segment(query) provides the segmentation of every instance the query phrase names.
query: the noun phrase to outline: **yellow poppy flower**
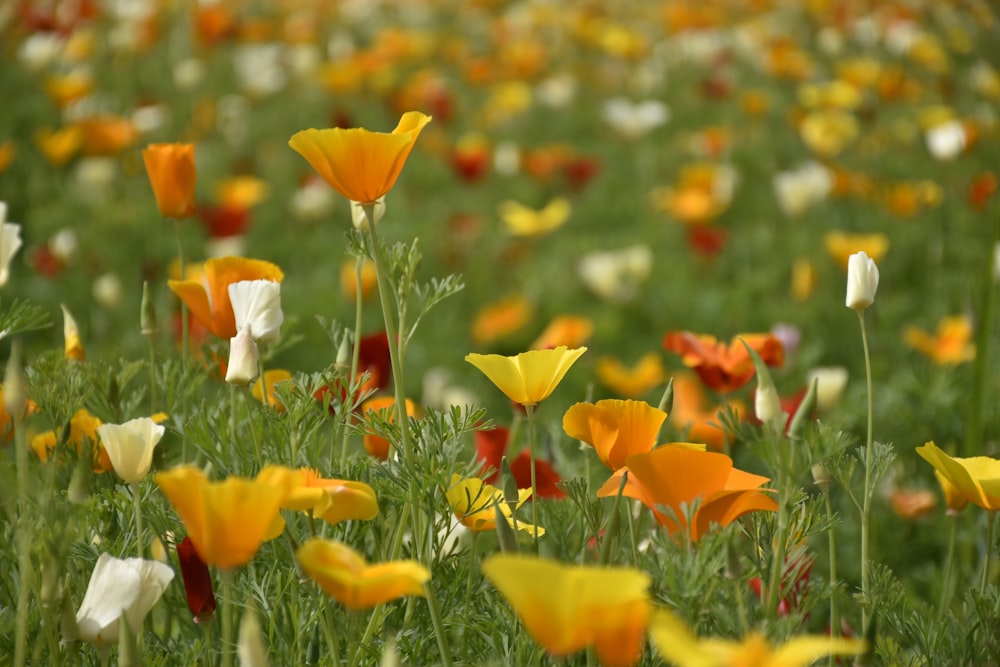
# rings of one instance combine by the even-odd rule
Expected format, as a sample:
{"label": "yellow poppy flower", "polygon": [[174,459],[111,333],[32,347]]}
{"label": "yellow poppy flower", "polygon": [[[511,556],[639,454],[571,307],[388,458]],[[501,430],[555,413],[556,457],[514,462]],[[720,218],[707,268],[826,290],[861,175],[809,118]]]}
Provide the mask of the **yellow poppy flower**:
{"label": "yellow poppy flower", "polygon": [[371,205],[390,191],[398,177],[423,127],[431,121],[431,117],[419,112],[412,111],[404,114],[392,133],[373,132],[362,128],[343,129],[335,128],[322,130],[310,129],[301,131],[290,137],[289,146],[305,158],[310,164],[332,187],[349,200]]}
{"label": "yellow poppy flower", "polygon": [[149,144],[142,152],[143,160],[161,215],[168,218],[186,218],[194,213],[196,174],[194,144],[168,143]]}
{"label": "yellow poppy flower", "polygon": [[916,327],[907,327],[904,333],[904,343],[922,353],[935,363],[943,365],[957,365],[974,359],[976,352],[975,344],[971,342],[972,336],[972,324],[968,317],[961,315],[943,318],[937,326],[936,336]]}
{"label": "yellow poppy flower", "polygon": [[588,349],[584,347],[573,349],[561,346],[551,349],[527,351],[514,356],[486,355],[471,353],[466,356],[465,360],[478,368],[505,394],[513,401],[525,405],[535,405],[549,396],[565,375],[573,364]]}
{"label": "yellow poppy flower", "polygon": [[595,404],[577,403],[567,410],[563,418],[563,428],[570,437],[585,442],[593,447],[601,461],[613,471],[625,466],[625,461],[630,455],[652,451],[660,429],[668,414],[642,401],[609,399],[599,401]]}
{"label": "yellow poppy flower", "polygon": [[267,280],[281,282],[284,274],[279,267],[267,261],[234,257],[212,258],[204,263],[204,283],[194,280],[168,280],[168,286],[185,304],[198,321],[219,338],[228,339],[235,337],[236,333],[235,317],[229,295],[229,285],[238,281]]}
{"label": "yellow poppy flower", "polygon": [[61,305],[64,321],[64,354],[66,358],[76,361],[84,361],[86,354],[81,339],[78,325],[72,314],[65,305]]}
{"label": "yellow poppy flower", "polygon": [[[457,474],[453,474],[446,496],[452,511],[462,524],[467,528],[474,531],[487,531],[496,529],[496,505],[512,528],[515,524],[509,506],[504,500],[502,491],[476,477],[463,479]],[[535,533],[535,525],[518,519],[516,528],[531,534]],[[531,495],[531,488],[518,490],[518,509]],[[545,529],[539,526],[537,530],[538,537],[544,535]]]}
{"label": "yellow poppy flower", "polygon": [[[636,454],[627,458],[625,468],[618,471],[597,491],[600,498],[617,495],[622,473],[629,472],[622,494],[641,502],[651,509],[656,519],[672,535],[681,530],[688,530],[691,541],[695,541],[715,523],[725,526],[751,511],[777,511],[777,502],[760,487],[770,479],[734,468],[732,459],[721,453],[700,451],[687,443],[674,443],[643,454]],[[698,498],[699,502],[689,526],[682,505],[689,505]],[[674,512],[664,513],[662,508],[671,508]]]}
{"label": "yellow poppy flower", "polygon": [[[103,422],[84,408],[80,408],[73,416],[70,421],[70,428],[67,443],[75,446],[78,455],[82,455],[84,446],[88,441],[92,449],[92,469],[94,473],[103,473],[113,468],[110,458],[104,448],[99,444],[98,429]],[[58,440],[55,431],[47,431],[32,437],[31,447],[42,461],[47,461],[52,450],[56,447]]]}
{"label": "yellow poppy flower", "polygon": [[867,234],[850,234],[838,231],[832,231],[824,235],[824,244],[828,253],[846,273],[850,256],[859,252],[865,252],[867,256],[877,263],[883,259],[889,248],[889,238],[884,234],[879,233]]}
{"label": "yellow poppy flower", "polygon": [[261,179],[251,175],[231,176],[215,184],[214,193],[216,200],[225,206],[247,209],[254,207],[266,200],[270,193],[270,186]]}
{"label": "yellow poppy flower", "polygon": [[66,164],[82,148],[84,137],[82,129],[76,125],[57,130],[52,130],[45,128],[38,130],[35,135],[36,143],[48,162],[53,166],[60,167]]}
{"label": "yellow poppy flower", "polygon": [[646,395],[653,389],[665,383],[666,375],[660,354],[653,352],[644,354],[633,366],[628,367],[619,359],[612,357],[602,357],[597,360],[595,367],[595,372],[599,382],[617,395],[630,399],[638,399]]}
{"label": "yellow poppy flower", "polygon": [[856,117],[844,110],[831,108],[810,112],[801,122],[798,129],[802,140],[814,153],[823,158],[832,158],[837,156],[859,135],[860,125]]}
{"label": "yellow poppy flower", "polygon": [[945,477],[937,470],[935,470],[935,476],[942,491],[947,509],[948,515],[956,515],[966,508],[969,502],[967,498]]}
{"label": "yellow poppy flower", "polygon": [[941,450],[932,441],[916,448],[916,452],[930,464],[951,487],[952,497],[948,502],[949,507],[958,506],[960,497],[986,510],[995,511],[1000,509],[1000,460],[982,456],[966,458],[952,457]]}
{"label": "yellow poppy flower", "polygon": [[187,464],[157,474],[154,478],[161,491],[174,507],[183,522],[186,531],[202,560],[207,564],[226,569],[242,566],[251,560],[271,531],[287,492],[286,488],[260,481],[231,476],[222,482],[210,482],[201,470]]}
{"label": "yellow poppy flower", "polygon": [[287,382],[292,383],[292,375],[289,371],[282,369],[265,370],[264,379],[258,378],[252,387],[251,392],[253,397],[259,401],[263,401],[263,388],[266,387],[269,407],[272,407],[277,413],[284,413],[287,409],[280,401],[276,395],[275,390],[275,386],[280,383]]}
{"label": "yellow poppy flower", "polygon": [[677,667],[804,667],[812,664],[820,658],[831,655],[859,655],[867,650],[866,641],[859,639],[837,638],[825,636],[802,636],[793,638],[781,646],[773,647],[766,638],[757,633],[750,634],[741,641],[718,639],[700,639],[673,613],[661,609],[654,612],[649,623],[649,631],[653,644],[662,657]]}
{"label": "yellow poppy flower", "polygon": [[593,645],[602,664],[611,667],[625,667],[636,662],[640,657],[651,608],[647,590],[651,579],[646,573],[630,568],[590,567],[571,565],[518,554],[497,554],[486,559],[482,566],[483,573],[509,602],[534,640],[552,654],[558,656],[567,655]]}
{"label": "yellow poppy flower", "polygon": [[349,609],[362,610],[405,596],[424,595],[424,585],[431,577],[430,571],[415,561],[396,561],[372,565],[368,565],[363,557],[346,545],[336,541],[313,538],[301,545],[296,552],[296,558],[302,569],[328,594]]}
{"label": "yellow poppy flower", "polygon": [[282,466],[268,465],[263,468],[256,478],[257,481],[274,485],[285,489],[286,495],[281,504],[282,509],[307,512],[332,524],[348,520],[372,520],[378,513],[379,508],[374,490],[366,483],[351,480],[331,479],[322,478],[314,469],[302,468],[295,470]]}
{"label": "yellow poppy flower", "polygon": [[569,219],[571,212],[571,206],[569,200],[563,197],[557,197],[550,202],[540,210],[536,210],[512,200],[505,200],[499,204],[499,214],[511,234],[517,236],[540,236],[559,228]]}

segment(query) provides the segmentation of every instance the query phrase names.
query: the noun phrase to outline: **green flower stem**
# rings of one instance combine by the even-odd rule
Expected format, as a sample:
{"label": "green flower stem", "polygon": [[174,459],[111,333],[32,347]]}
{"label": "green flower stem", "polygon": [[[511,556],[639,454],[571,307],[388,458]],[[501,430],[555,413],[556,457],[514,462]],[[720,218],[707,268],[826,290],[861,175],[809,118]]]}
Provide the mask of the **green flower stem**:
{"label": "green flower stem", "polygon": [[320,600],[320,605],[322,609],[324,632],[327,641],[328,653],[333,665],[340,665],[339,655],[339,651],[331,605],[324,600]]}
{"label": "green flower stem", "polygon": [[445,638],[443,625],[440,612],[438,608],[435,596],[429,582],[424,583],[424,591],[434,631],[437,641],[443,667],[451,667],[452,663],[449,646]]}
{"label": "green flower stem", "polygon": [[[394,296],[390,291],[390,278],[388,274],[384,251],[377,237],[374,210],[374,204],[364,204],[363,208],[367,222],[366,226],[371,244],[370,250],[376,269],[377,283],[389,347],[393,379],[396,408],[396,421],[399,425],[400,433],[400,443],[406,462],[410,463],[409,427],[406,409],[403,364],[400,354],[402,344],[396,325],[395,317],[390,308]],[[389,459],[393,459],[394,447],[390,439]]]}
{"label": "green flower stem", "polygon": [[951,600],[954,581],[955,557],[958,517],[958,513],[953,513],[950,511],[945,515],[950,522],[949,540],[947,553],[944,568],[944,579],[942,585],[942,591],[938,606],[938,619],[942,618],[947,607]]}
{"label": "green flower stem", "polygon": [[[242,393],[245,402],[247,406],[247,414],[250,432],[256,458],[259,465],[263,466],[263,461],[259,439],[253,417],[250,393],[250,389],[246,388]],[[234,386],[233,390],[236,390]]]}
{"label": "green flower stem", "polygon": [[979,590],[980,597],[984,594],[989,578],[990,571],[992,563],[993,547],[997,512],[987,512],[987,526],[984,561]]}
{"label": "green flower stem", "polygon": [[964,445],[964,457],[981,455],[984,430],[983,416],[991,378],[989,367],[990,350],[993,339],[993,325],[995,317],[996,291],[994,277],[994,249],[1000,239],[1000,221],[991,221],[991,240],[984,248],[987,256],[983,264],[983,271],[981,275],[982,305],[976,331],[976,353],[973,365],[972,395],[969,405],[969,414]]}
{"label": "green flower stem", "polygon": [[[837,572],[836,551],[835,532],[833,528],[834,511],[828,483],[823,489],[827,518],[832,526],[827,530],[830,567],[829,574],[831,591],[830,604],[830,638],[836,638],[840,636],[840,622],[837,585]],[[832,667],[836,662],[835,656],[830,655],[828,664]]]}
{"label": "green flower stem", "polygon": [[[766,596],[763,601],[766,606],[768,619],[776,619],[781,596],[781,587],[785,564],[787,541],[787,505],[785,497],[779,497],[778,504],[778,514],[776,522],[776,543],[772,557],[772,562]],[[787,485],[781,484],[780,488],[785,489]]]}
{"label": "green flower stem", "polygon": [[16,611],[15,652],[13,664],[17,667],[23,667],[26,663],[28,619],[32,575],[31,566],[31,540],[28,530],[29,502],[28,495],[29,487],[27,445],[26,437],[20,414],[11,414],[14,424],[16,469],[18,498],[16,522],[16,534],[18,558],[18,598]]}
{"label": "green flower stem", "polygon": [[536,471],[535,431],[534,418],[534,405],[524,405],[527,417],[529,449],[530,461],[532,514],[534,545],[536,555],[539,553],[538,536],[538,505]]}
{"label": "green flower stem", "polygon": [[222,667],[232,667],[235,646],[233,624],[234,605],[233,576],[232,570],[227,569],[221,571],[223,601],[222,606],[222,658],[221,663]]}
{"label": "green flower stem", "polygon": [[[130,487],[133,499],[133,505],[136,530],[137,554],[140,559],[144,558],[143,525],[143,515],[141,507],[140,486],[140,482],[130,483]],[[141,636],[141,628],[133,628],[137,635]]]}
{"label": "green flower stem", "polygon": [[871,360],[868,338],[863,309],[858,314],[864,350],[867,388],[867,431],[865,451],[865,474],[861,520],[861,579],[862,601],[862,631],[867,632],[869,615],[873,605],[868,596],[869,592],[868,585],[870,533],[870,509],[872,494],[873,409],[873,386]]}
{"label": "green flower stem", "polygon": [[[187,357],[189,350],[189,312],[187,306],[181,302],[182,352],[182,357]],[[185,261],[179,223],[173,223],[176,236],[178,251],[178,260],[180,281],[185,279]]]}
{"label": "green flower stem", "polygon": [[150,395],[150,416],[156,413],[157,397],[156,372],[156,351],[154,339],[154,334],[150,334],[146,337],[148,338],[150,355],[149,356],[149,373]]}
{"label": "green flower stem", "polygon": [[[354,397],[351,393],[358,381],[358,375],[360,356],[360,343],[362,335],[363,309],[363,301],[362,278],[364,259],[364,255],[359,255],[356,259],[355,322],[353,336],[352,354],[348,386],[346,393],[353,403]],[[343,433],[340,456],[340,465],[344,465],[346,461],[351,429],[347,429],[347,423],[351,410],[342,405],[341,409],[343,425]]]}
{"label": "green flower stem", "polygon": [[203,667],[212,667],[213,664],[211,648],[212,644],[212,628],[214,624],[207,620],[200,623],[203,630],[203,638],[202,663]]}
{"label": "green flower stem", "polygon": [[[265,370],[262,356],[258,356],[258,379],[261,384],[261,391],[262,395],[261,400],[265,409],[269,408],[269,394],[265,379]],[[293,466],[295,462],[293,458]]]}
{"label": "green flower stem", "polygon": [[615,535],[617,533],[620,522],[620,514],[624,488],[627,483],[628,473],[627,468],[622,476],[619,486],[612,508],[612,512],[608,520],[601,543],[601,550],[599,556],[599,563],[606,566],[610,561],[611,553]]}

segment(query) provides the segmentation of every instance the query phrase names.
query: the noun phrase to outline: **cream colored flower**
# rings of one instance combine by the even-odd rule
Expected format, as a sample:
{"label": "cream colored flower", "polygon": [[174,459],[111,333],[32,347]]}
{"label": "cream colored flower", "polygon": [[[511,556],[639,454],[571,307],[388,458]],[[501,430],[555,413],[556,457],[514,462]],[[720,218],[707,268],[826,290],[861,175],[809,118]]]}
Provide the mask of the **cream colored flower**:
{"label": "cream colored flower", "polygon": [[135,484],[141,481],[150,470],[154,449],[164,434],[165,428],[149,418],[137,418],[121,424],[103,424],[97,428],[101,443],[107,452],[114,470],[126,483]]}

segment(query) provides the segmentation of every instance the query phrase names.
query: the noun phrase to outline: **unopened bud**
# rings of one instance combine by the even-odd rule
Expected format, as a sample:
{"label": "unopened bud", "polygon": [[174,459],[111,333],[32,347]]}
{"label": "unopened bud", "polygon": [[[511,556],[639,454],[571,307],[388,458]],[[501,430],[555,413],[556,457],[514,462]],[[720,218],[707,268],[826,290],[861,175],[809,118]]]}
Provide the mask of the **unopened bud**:
{"label": "unopened bud", "polygon": [[225,381],[230,384],[241,385],[249,384],[258,375],[258,368],[259,354],[257,345],[247,329],[241,329],[236,336],[230,339],[231,346]]}
{"label": "unopened bud", "polygon": [[516,536],[513,529],[500,509],[500,498],[494,498],[494,510],[496,518],[495,524],[498,541],[501,551],[505,553],[518,553],[519,550]]}
{"label": "unopened bud", "polygon": [[244,614],[240,626],[240,634],[237,649],[240,661],[241,667],[268,667],[269,663],[267,656],[267,651],[262,640],[261,629],[254,612],[249,609]]}
{"label": "unopened bud", "polygon": [[140,315],[140,330],[143,335],[151,336],[158,331],[158,326],[154,303],[150,291],[148,281],[144,281],[143,285]]}
{"label": "unopened bud", "polygon": [[815,484],[825,491],[827,490],[832,482],[832,477],[826,467],[822,463],[817,463],[812,466],[811,470],[814,481]]}
{"label": "unopened bud", "polygon": [[27,403],[26,381],[21,360],[21,347],[20,340],[16,340],[12,343],[10,357],[8,361],[4,376],[3,396],[4,406],[13,419],[19,419],[24,413]]}
{"label": "unopened bud", "polygon": [[[352,221],[356,229],[365,229],[369,222],[376,224],[381,220],[385,212],[386,205],[383,197],[367,207],[358,202],[352,201],[351,205]],[[375,220],[368,220],[369,213]]]}
{"label": "unopened bud", "polygon": [[668,381],[658,405],[658,409],[668,414],[669,415],[672,409],[674,395],[673,380],[672,376]]}

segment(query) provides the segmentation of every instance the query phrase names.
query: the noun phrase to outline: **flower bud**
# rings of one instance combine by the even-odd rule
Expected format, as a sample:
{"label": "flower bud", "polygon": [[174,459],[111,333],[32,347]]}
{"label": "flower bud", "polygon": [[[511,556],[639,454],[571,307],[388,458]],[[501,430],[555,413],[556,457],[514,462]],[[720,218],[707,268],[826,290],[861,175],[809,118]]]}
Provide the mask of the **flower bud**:
{"label": "flower bud", "polygon": [[873,304],[879,283],[879,272],[875,262],[863,251],[851,255],[848,262],[848,271],[846,301],[846,307],[861,312]]}
{"label": "flower bud", "polygon": [[230,339],[230,353],[225,381],[230,384],[243,385],[248,384],[257,377],[259,356],[257,344],[251,336],[249,327],[238,330],[236,336]]}
{"label": "flower bud", "polygon": [[269,663],[267,656],[267,651],[262,640],[262,632],[255,613],[249,608],[244,614],[240,624],[240,634],[237,651],[242,667],[267,667]]}
{"label": "flower bud", "polygon": [[[364,207],[361,203],[355,201],[351,201],[351,205],[352,221],[356,229],[364,229],[367,225],[369,221],[367,218]],[[375,225],[381,220],[385,212],[386,205],[383,197],[375,201],[372,208]]]}
{"label": "flower bud", "polygon": [[811,470],[814,482],[818,486],[820,486],[822,490],[827,490],[832,482],[832,477],[826,467],[822,463],[817,463],[812,466]]}
{"label": "flower bud", "polygon": [[65,358],[80,361],[85,360],[85,352],[80,338],[79,329],[74,317],[64,304],[62,307],[64,323]]}
{"label": "flower bud", "polygon": [[807,381],[810,386],[815,382],[816,386],[816,395],[817,409],[822,413],[828,413],[838,406],[846,389],[848,378],[848,370],[843,367],[817,367],[808,372]]}
{"label": "flower bud", "polygon": [[148,281],[144,281],[143,286],[140,313],[140,329],[142,334],[149,336],[155,334],[158,329],[155,307],[153,301],[150,291]]}

